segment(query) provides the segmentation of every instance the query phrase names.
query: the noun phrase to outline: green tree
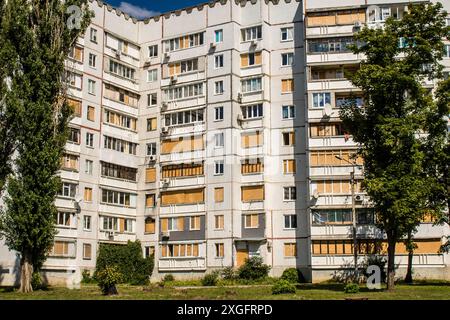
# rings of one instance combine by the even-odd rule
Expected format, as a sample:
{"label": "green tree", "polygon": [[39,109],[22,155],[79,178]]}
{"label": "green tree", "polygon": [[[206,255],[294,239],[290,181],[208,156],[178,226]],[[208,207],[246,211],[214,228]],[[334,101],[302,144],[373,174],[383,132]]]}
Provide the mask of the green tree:
{"label": "green tree", "polygon": [[442,154],[446,144],[446,127],[443,118],[449,112],[433,99],[440,99],[439,95],[434,95],[422,85],[424,79],[438,79],[442,77],[442,65],[438,62],[443,58],[444,49],[443,38],[449,38],[450,30],[445,23],[446,12],[442,11],[442,4],[430,4],[408,5],[409,11],[401,20],[388,19],[383,28],[373,28],[365,27],[354,36],[355,44],[350,47],[354,53],[361,53],[365,55],[360,68],[351,78],[352,83],[362,90],[365,103],[365,108],[358,108],[355,103],[342,107],[340,114],[344,124],[360,147],[359,152],[364,160],[364,188],[373,201],[377,214],[377,226],[386,233],[388,245],[388,290],[394,289],[395,263],[394,265],[396,243],[415,230],[425,212],[438,216],[442,214],[446,204],[442,197],[445,186],[442,178],[445,174],[442,170]]}
{"label": "green tree", "polygon": [[[21,274],[20,292],[29,292],[33,290],[31,282],[33,272],[41,267],[53,243],[55,232],[54,217],[57,212],[53,201],[62,185],[56,171],[60,170],[60,161],[68,135],[68,125],[72,112],[65,98],[64,61],[78,37],[88,25],[91,15],[88,9],[86,0],[71,0],[63,2],[56,0],[41,1],[10,0],[1,2],[0,53],[2,83],[8,83],[2,89],[2,104],[9,114],[15,113],[4,120],[14,135],[15,153],[13,159],[2,159],[2,168],[5,163],[12,163],[13,172],[6,168],[6,180],[5,211],[1,213],[1,234],[10,250],[16,250],[20,256]],[[69,28],[67,22],[72,12],[66,13],[70,5],[77,5],[81,11],[80,28]]]}

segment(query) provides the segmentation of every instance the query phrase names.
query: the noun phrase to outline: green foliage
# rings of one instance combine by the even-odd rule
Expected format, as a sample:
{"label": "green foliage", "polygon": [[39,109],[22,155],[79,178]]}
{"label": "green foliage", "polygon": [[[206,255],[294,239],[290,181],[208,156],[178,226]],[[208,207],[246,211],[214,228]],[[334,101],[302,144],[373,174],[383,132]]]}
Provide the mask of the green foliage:
{"label": "green foliage", "polygon": [[103,294],[108,295],[113,294],[117,294],[116,284],[123,282],[123,274],[120,272],[118,267],[114,265],[109,265],[104,268],[100,270],[96,273],[96,278],[98,282],[98,286],[99,286]]}
{"label": "green foliage", "polygon": [[363,266],[364,271],[364,275],[367,277],[371,275],[372,274],[367,272],[367,268],[372,265],[375,265],[379,267],[381,272],[381,282],[384,283],[386,282],[387,273],[386,272],[386,263],[387,263],[386,259],[382,256],[375,255],[372,255],[368,256]]}
{"label": "green foliage", "polygon": [[237,276],[236,272],[234,268],[230,266],[231,267],[226,267],[222,270],[221,275],[224,280],[234,280],[238,277]]}
{"label": "green foliage", "polygon": [[279,279],[272,287],[272,294],[283,294],[294,293],[296,292],[296,288],[294,284],[293,283],[289,281],[284,279]]}
{"label": "green foliage", "polygon": [[244,264],[238,269],[239,278],[244,279],[252,280],[261,279],[267,277],[271,267],[263,263],[262,257],[256,256],[246,260]]}
{"label": "green foliage", "polygon": [[356,283],[351,283],[353,282],[346,284],[344,288],[344,292],[347,293],[358,293],[359,291],[359,285]]}
{"label": "green foliage", "polygon": [[219,279],[219,273],[218,271],[214,271],[208,274],[205,274],[201,281],[202,285],[205,286],[216,286]]}
{"label": "green foliage", "polygon": [[91,276],[91,272],[88,270],[83,270],[82,273],[82,278],[81,282],[82,284],[86,284],[95,283],[95,281],[94,277]]}
{"label": "green foliage", "polygon": [[163,282],[171,282],[175,281],[175,279],[173,275],[171,274],[166,274],[163,279]]}
{"label": "green foliage", "polygon": [[305,282],[303,275],[299,269],[295,268],[289,268],[284,270],[282,275],[281,278],[282,279],[289,281],[291,283],[301,283]]}
{"label": "green foliage", "polygon": [[39,272],[33,272],[32,278],[31,281],[31,285],[33,289],[33,290],[37,290],[44,289],[45,287],[43,283],[42,278]]}
{"label": "green foliage", "polygon": [[141,244],[139,240],[134,242],[128,241],[127,245],[100,244],[94,278],[98,280],[98,272],[102,270],[108,266],[115,265],[117,266],[119,271],[122,275],[121,282],[136,285],[143,285],[147,284],[152,273],[154,264],[153,256],[146,258],[143,257]]}

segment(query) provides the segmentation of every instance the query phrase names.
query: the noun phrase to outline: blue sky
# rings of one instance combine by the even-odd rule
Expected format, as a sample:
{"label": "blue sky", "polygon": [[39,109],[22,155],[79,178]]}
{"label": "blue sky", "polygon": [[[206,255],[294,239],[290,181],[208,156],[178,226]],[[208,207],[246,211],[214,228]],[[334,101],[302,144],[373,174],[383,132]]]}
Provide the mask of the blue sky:
{"label": "blue sky", "polygon": [[207,2],[209,0],[124,0],[126,1],[118,0],[104,0],[105,2],[110,4],[115,7],[120,8],[122,11],[127,13],[136,18],[141,19],[149,17],[155,15],[173,10],[191,6],[201,3]]}

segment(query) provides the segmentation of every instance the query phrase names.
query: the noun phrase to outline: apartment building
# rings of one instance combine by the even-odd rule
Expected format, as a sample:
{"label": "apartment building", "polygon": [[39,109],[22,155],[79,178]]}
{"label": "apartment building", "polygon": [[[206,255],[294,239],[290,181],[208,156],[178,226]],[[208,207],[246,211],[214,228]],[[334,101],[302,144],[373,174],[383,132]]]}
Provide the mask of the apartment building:
{"label": "apartment building", "polygon": [[[358,234],[361,257],[382,244],[382,235],[374,226],[370,202],[360,189],[363,161],[354,158],[356,165],[350,165],[356,146],[341,127],[338,114],[339,106],[351,97],[363,104],[356,90],[344,76],[357,69],[361,58],[350,53],[345,47],[358,27],[366,23],[382,23],[388,13],[400,16],[408,1],[391,1],[309,0],[251,1],[221,0],[175,11],[139,21],[100,1],[89,0],[95,17],[67,60],[68,95],[75,112],[60,174],[64,183],[56,202],[59,212],[55,220],[58,231],[54,246],[43,268],[49,281],[73,284],[79,283],[82,270],[94,270],[99,243],[125,244],[129,240],[139,239],[143,245],[143,254],[155,256],[154,278],[170,273],[185,278],[199,277],[210,270],[242,265],[246,258],[258,255],[270,266],[272,275],[279,275],[288,267],[298,267],[309,281],[323,280],[352,262],[350,174],[355,167]],[[437,247],[444,235],[450,234],[448,227],[434,227],[425,220],[416,236],[419,245],[414,263],[418,275],[448,278],[450,260],[448,255],[437,254]],[[19,263],[15,254],[0,245],[0,281],[11,283],[15,281]],[[382,6],[381,16],[371,20],[369,8],[373,4]],[[406,264],[406,256],[398,255],[400,266]],[[446,66],[450,71],[450,59],[445,59]]]}

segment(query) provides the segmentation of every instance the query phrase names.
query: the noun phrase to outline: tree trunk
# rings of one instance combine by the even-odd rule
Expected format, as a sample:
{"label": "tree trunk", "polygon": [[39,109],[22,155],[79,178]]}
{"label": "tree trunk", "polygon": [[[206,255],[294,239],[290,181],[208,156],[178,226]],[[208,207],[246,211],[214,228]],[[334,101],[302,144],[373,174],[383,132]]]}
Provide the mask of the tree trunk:
{"label": "tree trunk", "polygon": [[24,252],[22,256],[21,263],[21,272],[20,283],[20,287],[19,291],[23,293],[26,293],[34,291],[33,290],[31,283],[33,271],[33,267],[31,259],[31,254],[27,253],[29,252]]}
{"label": "tree trunk", "polygon": [[407,272],[404,280],[406,284],[407,283],[410,284],[413,282],[412,276],[412,272],[413,252],[413,247],[411,241],[412,241],[412,237],[411,233],[408,233],[407,245],[408,253],[408,259]]}
{"label": "tree trunk", "polygon": [[390,291],[394,289],[395,283],[395,253],[396,239],[393,239],[388,236],[388,260],[387,281],[387,290],[389,290]]}

